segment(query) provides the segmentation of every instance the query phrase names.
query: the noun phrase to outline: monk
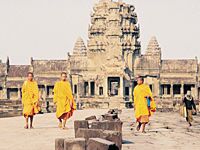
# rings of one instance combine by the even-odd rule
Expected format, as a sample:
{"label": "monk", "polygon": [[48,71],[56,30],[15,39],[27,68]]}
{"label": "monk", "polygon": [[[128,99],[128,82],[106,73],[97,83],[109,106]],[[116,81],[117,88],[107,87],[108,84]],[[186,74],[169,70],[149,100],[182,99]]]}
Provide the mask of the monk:
{"label": "monk", "polygon": [[34,115],[38,113],[39,111],[38,101],[39,99],[39,92],[37,82],[33,80],[33,74],[32,72],[28,72],[27,75],[27,80],[23,83],[22,90],[22,99],[23,111],[23,115],[25,118],[25,127],[23,128],[28,129],[29,127],[29,118],[30,120],[30,127],[32,130],[33,126],[33,119]]}
{"label": "monk", "polygon": [[149,122],[149,117],[154,113],[156,109],[156,105],[152,95],[152,93],[148,85],[144,84],[144,80],[143,77],[138,77],[137,80],[137,85],[134,90],[134,104],[135,114],[137,125],[137,131],[142,131],[140,132],[145,133],[145,127],[148,122]]}
{"label": "monk", "polygon": [[63,72],[62,71],[60,81],[56,82],[54,88],[54,95],[53,99],[54,103],[56,106],[56,117],[58,118],[59,122],[59,128],[65,129],[67,119],[68,119],[72,116],[75,109],[76,109],[76,105],[73,97],[70,83],[67,80],[67,73]]}

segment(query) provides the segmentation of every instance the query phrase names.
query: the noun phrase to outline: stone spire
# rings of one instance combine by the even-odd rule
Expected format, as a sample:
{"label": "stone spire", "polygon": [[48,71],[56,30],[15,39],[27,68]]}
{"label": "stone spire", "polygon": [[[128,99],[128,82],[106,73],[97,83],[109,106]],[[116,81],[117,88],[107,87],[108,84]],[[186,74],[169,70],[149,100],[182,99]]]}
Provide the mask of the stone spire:
{"label": "stone spire", "polygon": [[157,40],[155,36],[153,36],[150,40],[148,45],[147,48],[146,53],[149,53],[147,54],[152,53],[160,53],[161,52],[161,48],[160,48]]}
{"label": "stone spire", "polygon": [[73,54],[76,55],[86,55],[86,52],[87,50],[83,40],[81,37],[79,37],[76,42],[73,50]]}

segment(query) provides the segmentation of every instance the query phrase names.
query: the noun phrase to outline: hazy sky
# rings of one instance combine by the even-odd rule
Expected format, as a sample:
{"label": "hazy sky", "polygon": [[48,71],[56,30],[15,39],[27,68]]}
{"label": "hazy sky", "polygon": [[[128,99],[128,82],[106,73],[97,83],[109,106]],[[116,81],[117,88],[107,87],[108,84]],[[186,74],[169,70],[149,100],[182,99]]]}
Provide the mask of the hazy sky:
{"label": "hazy sky", "polygon": [[[98,0],[0,0],[0,59],[5,60],[8,55],[12,64],[29,64],[31,56],[37,59],[65,59],[68,52],[72,51],[76,39],[80,36],[84,39],[85,43],[87,42],[88,26],[90,19],[90,14],[92,10],[92,7]],[[141,34],[142,52],[144,52],[151,36],[155,35],[162,49],[163,58],[193,58],[197,55],[200,60],[200,1],[198,0],[123,0],[126,2],[135,5],[138,16],[139,23],[141,27]]]}

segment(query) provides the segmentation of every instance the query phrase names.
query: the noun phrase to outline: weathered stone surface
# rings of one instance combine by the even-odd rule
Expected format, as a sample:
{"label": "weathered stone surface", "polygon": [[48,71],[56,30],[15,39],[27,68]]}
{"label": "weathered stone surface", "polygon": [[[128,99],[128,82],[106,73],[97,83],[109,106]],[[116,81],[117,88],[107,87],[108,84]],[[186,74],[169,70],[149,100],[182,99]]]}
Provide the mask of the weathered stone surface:
{"label": "weathered stone surface", "polygon": [[118,149],[114,143],[107,140],[106,140],[99,138],[90,138],[87,144],[87,150],[118,150]]}
{"label": "weathered stone surface", "polygon": [[78,120],[74,121],[74,126],[75,136],[76,138],[77,130],[80,128],[84,128],[88,129],[89,127],[88,121],[86,120]]}
{"label": "weathered stone surface", "polygon": [[65,139],[64,144],[64,150],[86,150],[86,140],[83,138],[72,138],[70,139]]}
{"label": "weathered stone surface", "polygon": [[122,110],[116,109],[111,109],[107,112],[110,114],[118,114],[122,113]]}
{"label": "weathered stone surface", "polygon": [[97,119],[96,116],[92,116],[85,118],[85,120],[96,120]]}
{"label": "weathered stone surface", "polygon": [[119,149],[120,150],[121,150],[122,146],[122,133],[121,132],[113,131],[109,131],[105,130],[104,132],[103,130],[103,133],[101,137],[101,138],[114,142]]}
{"label": "weathered stone surface", "polygon": [[[156,112],[151,119],[150,124],[147,124],[146,128],[147,134],[142,134],[136,131],[136,125],[137,124],[133,123],[134,111],[133,109],[125,109],[120,116],[120,119],[123,120],[123,141],[122,150],[143,150],[154,147],[155,150],[185,150],[199,150],[200,144],[200,132],[200,114],[193,116],[194,119],[193,126],[189,128],[194,131],[188,131],[188,124],[185,119],[179,115],[179,113],[170,112],[166,113]],[[57,123],[55,120],[55,114],[53,113],[40,115],[36,116],[35,129],[33,130],[23,130],[23,122],[24,118],[20,117],[15,117],[7,119],[0,118],[0,131],[1,135],[0,150],[8,150],[12,149],[17,150],[34,150],[55,150],[55,138],[74,138],[74,119],[80,120],[87,117],[91,115],[91,114],[91,110],[77,110],[73,117],[67,122],[68,129],[64,131],[57,128]],[[107,110],[95,109],[92,113],[98,116],[102,114],[107,112]],[[183,144],[183,139],[187,139],[187,144]],[[16,138],[10,138],[14,134]]]}
{"label": "weathered stone surface", "polygon": [[104,131],[100,129],[85,129],[79,128],[76,135],[76,138],[85,138],[87,142],[90,138],[100,138],[108,140],[113,142],[117,145],[120,150],[122,146],[122,133],[120,132],[114,131],[110,131],[106,130]]}
{"label": "weathered stone surface", "polygon": [[91,128],[94,129],[95,129],[110,130],[122,132],[122,127],[123,123],[120,121],[96,121],[91,123]]}
{"label": "weathered stone surface", "polygon": [[64,140],[66,139],[62,138],[57,138],[55,141],[55,150],[64,150]]}
{"label": "weathered stone surface", "polygon": [[19,116],[17,115],[22,115],[22,105],[20,100],[14,100],[16,101],[8,100],[0,100],[0,118],[8,117]]}
{"label": "weathered stone surface", "polygon": [[157,108],[156,110],[160,112],[173,112],[174,108],[169,108],[165,107],[163,108]]}
{"label": "weathered stone surface", "polygon": [[85,138],[86,140],[86,141],[90,138],[100,138],[102,136],[103,130],[95,129],[91,129],[79,128],[77,131],[76,135],[75,133],[75,138]]}
{"label": "weathered stone surface", "polygon": [[102,115],[105,120],[113,121],[118,119],[118,114],[111,114],[107,113],[109,114]]}

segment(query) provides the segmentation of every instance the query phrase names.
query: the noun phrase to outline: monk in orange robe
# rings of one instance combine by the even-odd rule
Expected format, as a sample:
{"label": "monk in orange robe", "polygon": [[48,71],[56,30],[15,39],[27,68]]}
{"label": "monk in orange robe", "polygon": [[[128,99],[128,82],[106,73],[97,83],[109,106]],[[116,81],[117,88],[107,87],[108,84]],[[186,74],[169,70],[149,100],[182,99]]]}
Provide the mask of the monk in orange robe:
{"label": "monk in orange robe", "polygon": [[38,99],[39,101],[39,92],[37,82],[33,80],[33,74],[34,73],[30,72],[26,75],[28,75],[27,79],[24,83],[22,87],[22,100],[23,110],[23,114],[25,118],[25,121],[26,123],[24,128],[27,129],[28,129],[29,117],[30,119],[30,128],[33,128],[33,116],[39,112]]}
{"label": "monk in orange robe", "polygon": [[67,80],[67,73],[63,72],[62,71],[60,81],[56,82],[54,88],[54,95],[53,100],[56,105],[56,116],[59,120],[59,128],[65,129],[66,121],[72,116],[74,111],[76,108],[76,104],[73,97],[70,83]]}
{"label": "monk in orange robe", "polygon": [[134,90],[134,105],[136,121],[138,125],[137,126],[137,130],[142,132],[145,133],[145,125],[149,122],[149,118],[156,110],[156,105],[154,100],[153,97],[152,93],[148,85],[144,84],[144,80],[143,77],[138,77],[137,81],[137,85]]}

